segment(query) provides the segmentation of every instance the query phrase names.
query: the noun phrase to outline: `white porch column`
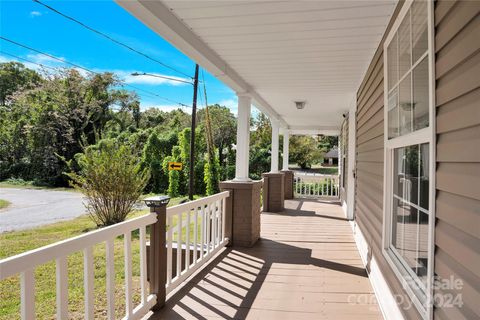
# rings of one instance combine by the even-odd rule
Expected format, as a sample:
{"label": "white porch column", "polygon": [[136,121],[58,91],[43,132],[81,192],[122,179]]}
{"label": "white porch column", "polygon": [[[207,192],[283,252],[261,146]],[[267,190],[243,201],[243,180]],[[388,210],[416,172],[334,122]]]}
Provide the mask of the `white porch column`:
{"label": "white porch column", "polygon": [[282,170],[288,170],[289,160],[289,137],[290,137],[288,128],[283,131],[283,163]]}
{"label": "white porch column", "polygon": [[355,177],[356,155],[356,100],[354,100],[354,106],[349,110],[348,129],[348,155],[347,153],[348,169],[347,178],[348,183],[347,192],[347,219],[354,220],[355,190]]}
{"label": "white porch column", "polygon": [[271,151],[271,170],[270,172],[274,173],[279,171],[279,160],[278,156],[279,150],[279,125],[277,120],[271,119],[272,132]]}
{"label": "white porch column", "polygon": [[251,102],[251,98],[248,94],[244,93],[237,93],[238,101],[237,133],[236,156],[236,172],[235,176],[234,181],[252,181],[249,177],[249,158],[250,124]]}

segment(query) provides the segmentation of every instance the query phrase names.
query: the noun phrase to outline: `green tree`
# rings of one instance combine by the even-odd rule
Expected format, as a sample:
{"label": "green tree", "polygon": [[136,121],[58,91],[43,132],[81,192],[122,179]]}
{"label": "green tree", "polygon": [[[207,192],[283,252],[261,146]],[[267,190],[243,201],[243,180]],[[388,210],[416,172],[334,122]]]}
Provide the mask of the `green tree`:
{"label": "green tree", "polygon": [[33,88],[42,82],[42,78],[36,71],[26,68],[23,64],[15,62],[9,62],[5,63],[0,63],[0,105],[4,106],[8,104],[13,94],[19,91],[27,90]]}
{"label": "green tree", "polygon": [[318,147],[318,143],[316,139],[311,136],[292,136],[290,139],[289,154],[289,158],[294,162],[298,164],[302,169],[306,169],[311,168],[312,165],[321,161],[322,156],[322,152]]}
{"label": "green tree", "polygon": [[[209,109],[213,139],[214,144],[218,154],[218,160],[220,168],[225,168],[219,172],[222,179],[228,179],[226,164],[226,160],[229,154],[233,152],[232,147],[236,142],[236,118],[227,107],[216,104],[209,106]],[[201,109],[198,113],[199,122],[203,124],[206,122],[206,109]]]}
{"label": "green tree", "polygon": [[179,146],[174,146],[172,150],[172,155],[165,158],[163,165],[165,171],[168,172],[168,188],[167,193],[172,197],[177,197],[181,194],[180,191],[180,182],[181,184],[180,175],[180,171],[172,170],[168,170],[168,162],[173,161],[177,162],[180,161],[180,155],[181,151]]}
{"label": "green tree", "polygon": [[142,169],[138,158],[127,145],[118,145],[112,142],[105,141],[103,145],[97,148],[91,148],[87,147],[84,152],[77,157],[81,170],[79,173],[72,172],[67,174],[71,179],[72,186],[81,191],[87,197],[87,203],[86,207],[89,215],[98,226],[105,226],[124,221],[141,195],[149,177],[149,173],[147,169]]}

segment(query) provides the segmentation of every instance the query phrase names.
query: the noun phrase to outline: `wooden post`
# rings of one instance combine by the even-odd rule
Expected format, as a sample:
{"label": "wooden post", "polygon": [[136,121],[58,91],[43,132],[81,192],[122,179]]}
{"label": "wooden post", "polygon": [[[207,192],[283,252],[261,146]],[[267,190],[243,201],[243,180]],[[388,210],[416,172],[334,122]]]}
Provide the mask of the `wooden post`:
{"label": "wooden post", "polygon": [[156,295],[157,299],[156,303],[151,309],[155,311],[160,309],[165,305],[166,297],[166,292],[167,266],[166,262],[167,260],[166,237],[166,213],[167,203],[163,204],[156,204],[150,207],[150,212],[153,212],[157,214],[157,222],[151,225],[150,234],[149,263],[149,271],[150,289],[151,293]]}

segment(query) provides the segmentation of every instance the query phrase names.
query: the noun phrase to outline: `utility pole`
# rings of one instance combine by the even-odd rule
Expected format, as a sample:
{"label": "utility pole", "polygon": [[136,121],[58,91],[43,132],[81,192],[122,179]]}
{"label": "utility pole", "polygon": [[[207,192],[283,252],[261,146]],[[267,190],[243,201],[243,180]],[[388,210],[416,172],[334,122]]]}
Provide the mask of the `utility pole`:
{"label": "utility pole", "polygon": [[193,85],[194,88],[193,95],[192,113],[191,128],[190,154],[189,178],[189,199],[193,201],[194,187],[194,173],[195,151],[195,138],[196,116],[197,95],[198,87],[199,66],[200,65],[196,64],[195,69],[195,73]]}

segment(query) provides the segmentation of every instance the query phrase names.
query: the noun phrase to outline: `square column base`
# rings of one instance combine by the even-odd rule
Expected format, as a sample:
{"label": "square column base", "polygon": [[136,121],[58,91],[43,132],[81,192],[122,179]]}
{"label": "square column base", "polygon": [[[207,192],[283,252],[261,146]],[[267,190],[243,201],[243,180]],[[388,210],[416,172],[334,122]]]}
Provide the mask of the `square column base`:
{"label": "square column base", "polygon": [[294,172],[290,170],[283,170],[280,172],[284,173],[284,183],[285,199],[293,199],[294,197]]}
{"label": "square column base", "polygon": [[241,182],[233,181],[220,182],[219,186],[221,191],[229,191],[230,195],[226,200],[226,225],[225,236],[230,239],[230,245],[240,247],[252,247],[260,237],[260,223],[261,203],[260,198],[262,186],[262,181]]}
{"label": "square column base", "polygon": [[261,174],[264,180],[263,197],[263,212],[282,212],[284,209],[284,201],[285,197],[284,184],[284,173],[279,172],[277,173],[267,173]]}

